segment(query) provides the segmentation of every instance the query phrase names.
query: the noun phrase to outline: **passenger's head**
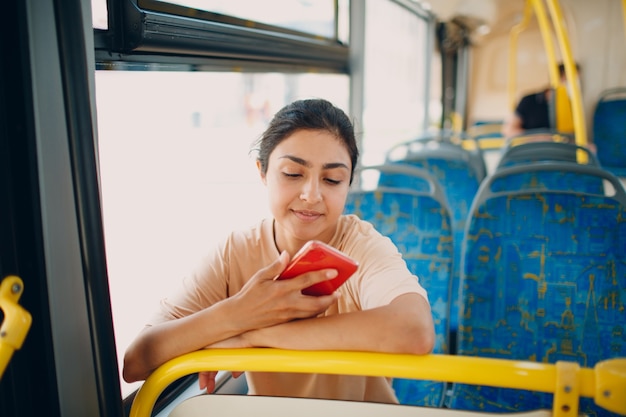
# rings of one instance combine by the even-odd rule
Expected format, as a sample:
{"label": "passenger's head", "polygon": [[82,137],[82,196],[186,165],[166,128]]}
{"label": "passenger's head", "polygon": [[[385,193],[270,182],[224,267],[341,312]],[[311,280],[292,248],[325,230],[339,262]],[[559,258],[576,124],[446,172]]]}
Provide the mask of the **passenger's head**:
{"label": "passenger's head", "polygon": [[[561,80],[563,81],[567,79],[566,68],[565,70],[565,65],[564,63],[560,63],[558,67],[559,75]],[[575,66],[577,74],[581,73],[580,72],[580,67],[578,63],[574,63]]]}
{"label": "passenger's head", "polygon": [[336,107],[328,101],[323,99],[307,99],[293,102],[287,105],[277,112],[257,143],[257,157],[262,175],[267,173],[270,155],[277,145],[297,131],[302,130],[311,130],[324,131],[331,134],[344,145],[348,152],[352,163],[351,169],[350,182],[351,184],[354,172],[358,159],[358,150],[352,123],[344,111]]}

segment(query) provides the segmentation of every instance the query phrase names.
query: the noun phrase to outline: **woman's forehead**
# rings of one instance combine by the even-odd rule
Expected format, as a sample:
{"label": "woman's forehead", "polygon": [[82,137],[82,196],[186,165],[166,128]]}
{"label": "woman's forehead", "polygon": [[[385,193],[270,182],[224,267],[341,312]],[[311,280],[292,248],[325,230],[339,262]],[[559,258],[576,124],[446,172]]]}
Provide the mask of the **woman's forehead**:
{"label": "woman's forehead", "polygon": [[341,139],[329,132],[325,131],[298,131],[289,136],[276,146],[270,157],[273,159],[283,159],[287,157],[292,160],[295,158],[311,163],[343,163],[350,167],[351,163],[350,155],[346,146]]}

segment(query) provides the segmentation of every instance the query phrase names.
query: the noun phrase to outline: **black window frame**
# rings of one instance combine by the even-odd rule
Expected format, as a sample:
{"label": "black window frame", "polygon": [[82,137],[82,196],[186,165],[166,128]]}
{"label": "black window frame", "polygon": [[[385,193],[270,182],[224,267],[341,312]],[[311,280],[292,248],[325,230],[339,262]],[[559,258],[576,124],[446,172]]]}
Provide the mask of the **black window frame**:
{"label": "black window frame", "polygon": [[[188,64],[196,66],[208,65],[213,68],[220,63],[231,67],[240,63],[244,63],[312,69],[347,74],[349,70],[349,46],[334,38],[326,38],[280,27],[153,0],[124,0],[120,1],[107,1],[108,13],[108,29],[94,31],[97,63],[136,61],[156,63],[167,63]],[[338,21],[338,4],[335,0],[335,13]]]}

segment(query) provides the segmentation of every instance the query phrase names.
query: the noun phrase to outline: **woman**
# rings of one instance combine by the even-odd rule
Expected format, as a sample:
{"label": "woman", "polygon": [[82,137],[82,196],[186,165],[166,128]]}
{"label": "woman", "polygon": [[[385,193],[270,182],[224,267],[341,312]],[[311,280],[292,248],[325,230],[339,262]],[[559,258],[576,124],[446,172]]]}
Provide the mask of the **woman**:
{"label": "woman", "polygon": [[[341,350],[425,354],[433,350],[434,334],[431,312],[425,291],[409,271],[393,243],[353,215],[342,215],[358,156],[353,127],[345,113],[323,99],[295,101],[277,113],[258,143],[257,165],[261,179],[267,188],[273,218],[262,220],[254,229],[232,232],[225,241],[205,258],[201,266],[185,280],[182,290],[174,297],[162,301],[160,311],[129,347],[124,358],[123,378],[129,382],[144,379],[158,366],[175,357],[204,348],[232,347],[265,347],[308,350]],[[376,377],[267,373],[255,372],[247,375],[250,394],[388,402],[397,402],[388,380]],[[290,280],[274,280],[287,266],[290,259],[307,241],[315,239],[328,243],[359,262],[359,270],[332,295],[315,297],[301,294],[301,290],[313,284],[336,277],[336,270],[328,269],[306,273]],[[200,375],[200,386],[213,391],[215,372],[205,372]]]}

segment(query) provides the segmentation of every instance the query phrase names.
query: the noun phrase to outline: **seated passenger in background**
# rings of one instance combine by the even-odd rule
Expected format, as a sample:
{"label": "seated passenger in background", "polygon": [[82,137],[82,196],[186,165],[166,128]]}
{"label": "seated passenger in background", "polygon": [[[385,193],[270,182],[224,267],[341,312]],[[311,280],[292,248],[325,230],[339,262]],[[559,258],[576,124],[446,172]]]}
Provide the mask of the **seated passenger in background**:
{"label": "seated passenger in background", "polygon": [[[217,247],[209,252],[199,267],[185,279],[179,292],[161,302],[160,309],[127,349],[124,359],[123,377],[128,382],[144,379],[161,364],[180,355],[206,348],[231,348],[264,347],[306,350],[341,350],[420,354],[431,353],[435,337],[431,311],[426,292],[409,270],[395,245],[366,222],[353,215],[342,215],[359,156],[352,124],[344,112],[324,99],[297,101],[285,107],[276,114],[258,142],[257,165],[261,179],[268,192],[272,217],[260,221],[255,227],[233,232]],[[247,374],[249,394],[353,400],[394,403],[398,401],[387,378],[337,375],[251,372]],[[303,295],[301,291],[312,284],[333,278],[337,272],[333,269],[310,272],[288,280],[275,280],[298,250],[309,240],[322,240],[359,262],[358,271],[333,294],[319,297]],[[200,386],[211,392],[215,387],[215,372],[200,373]]]}
{"label": "seated passenger in background", "polygon": [[[517,105],[515,112],[506,119],[502,128],[502,132],[505,138],[511,138],[533,130],[545,129],[553,130],[557,127],[551,125],[549,106],[552,94],[551,88],[545,88],[544,90],[524,96]],[[560,83],[567,83],[566,76],[565,65],[561,63],[559,67]],[[576,69],[579,74],[580,69],[578,63]],[[542,137],[543,141],[547,137]]]}

